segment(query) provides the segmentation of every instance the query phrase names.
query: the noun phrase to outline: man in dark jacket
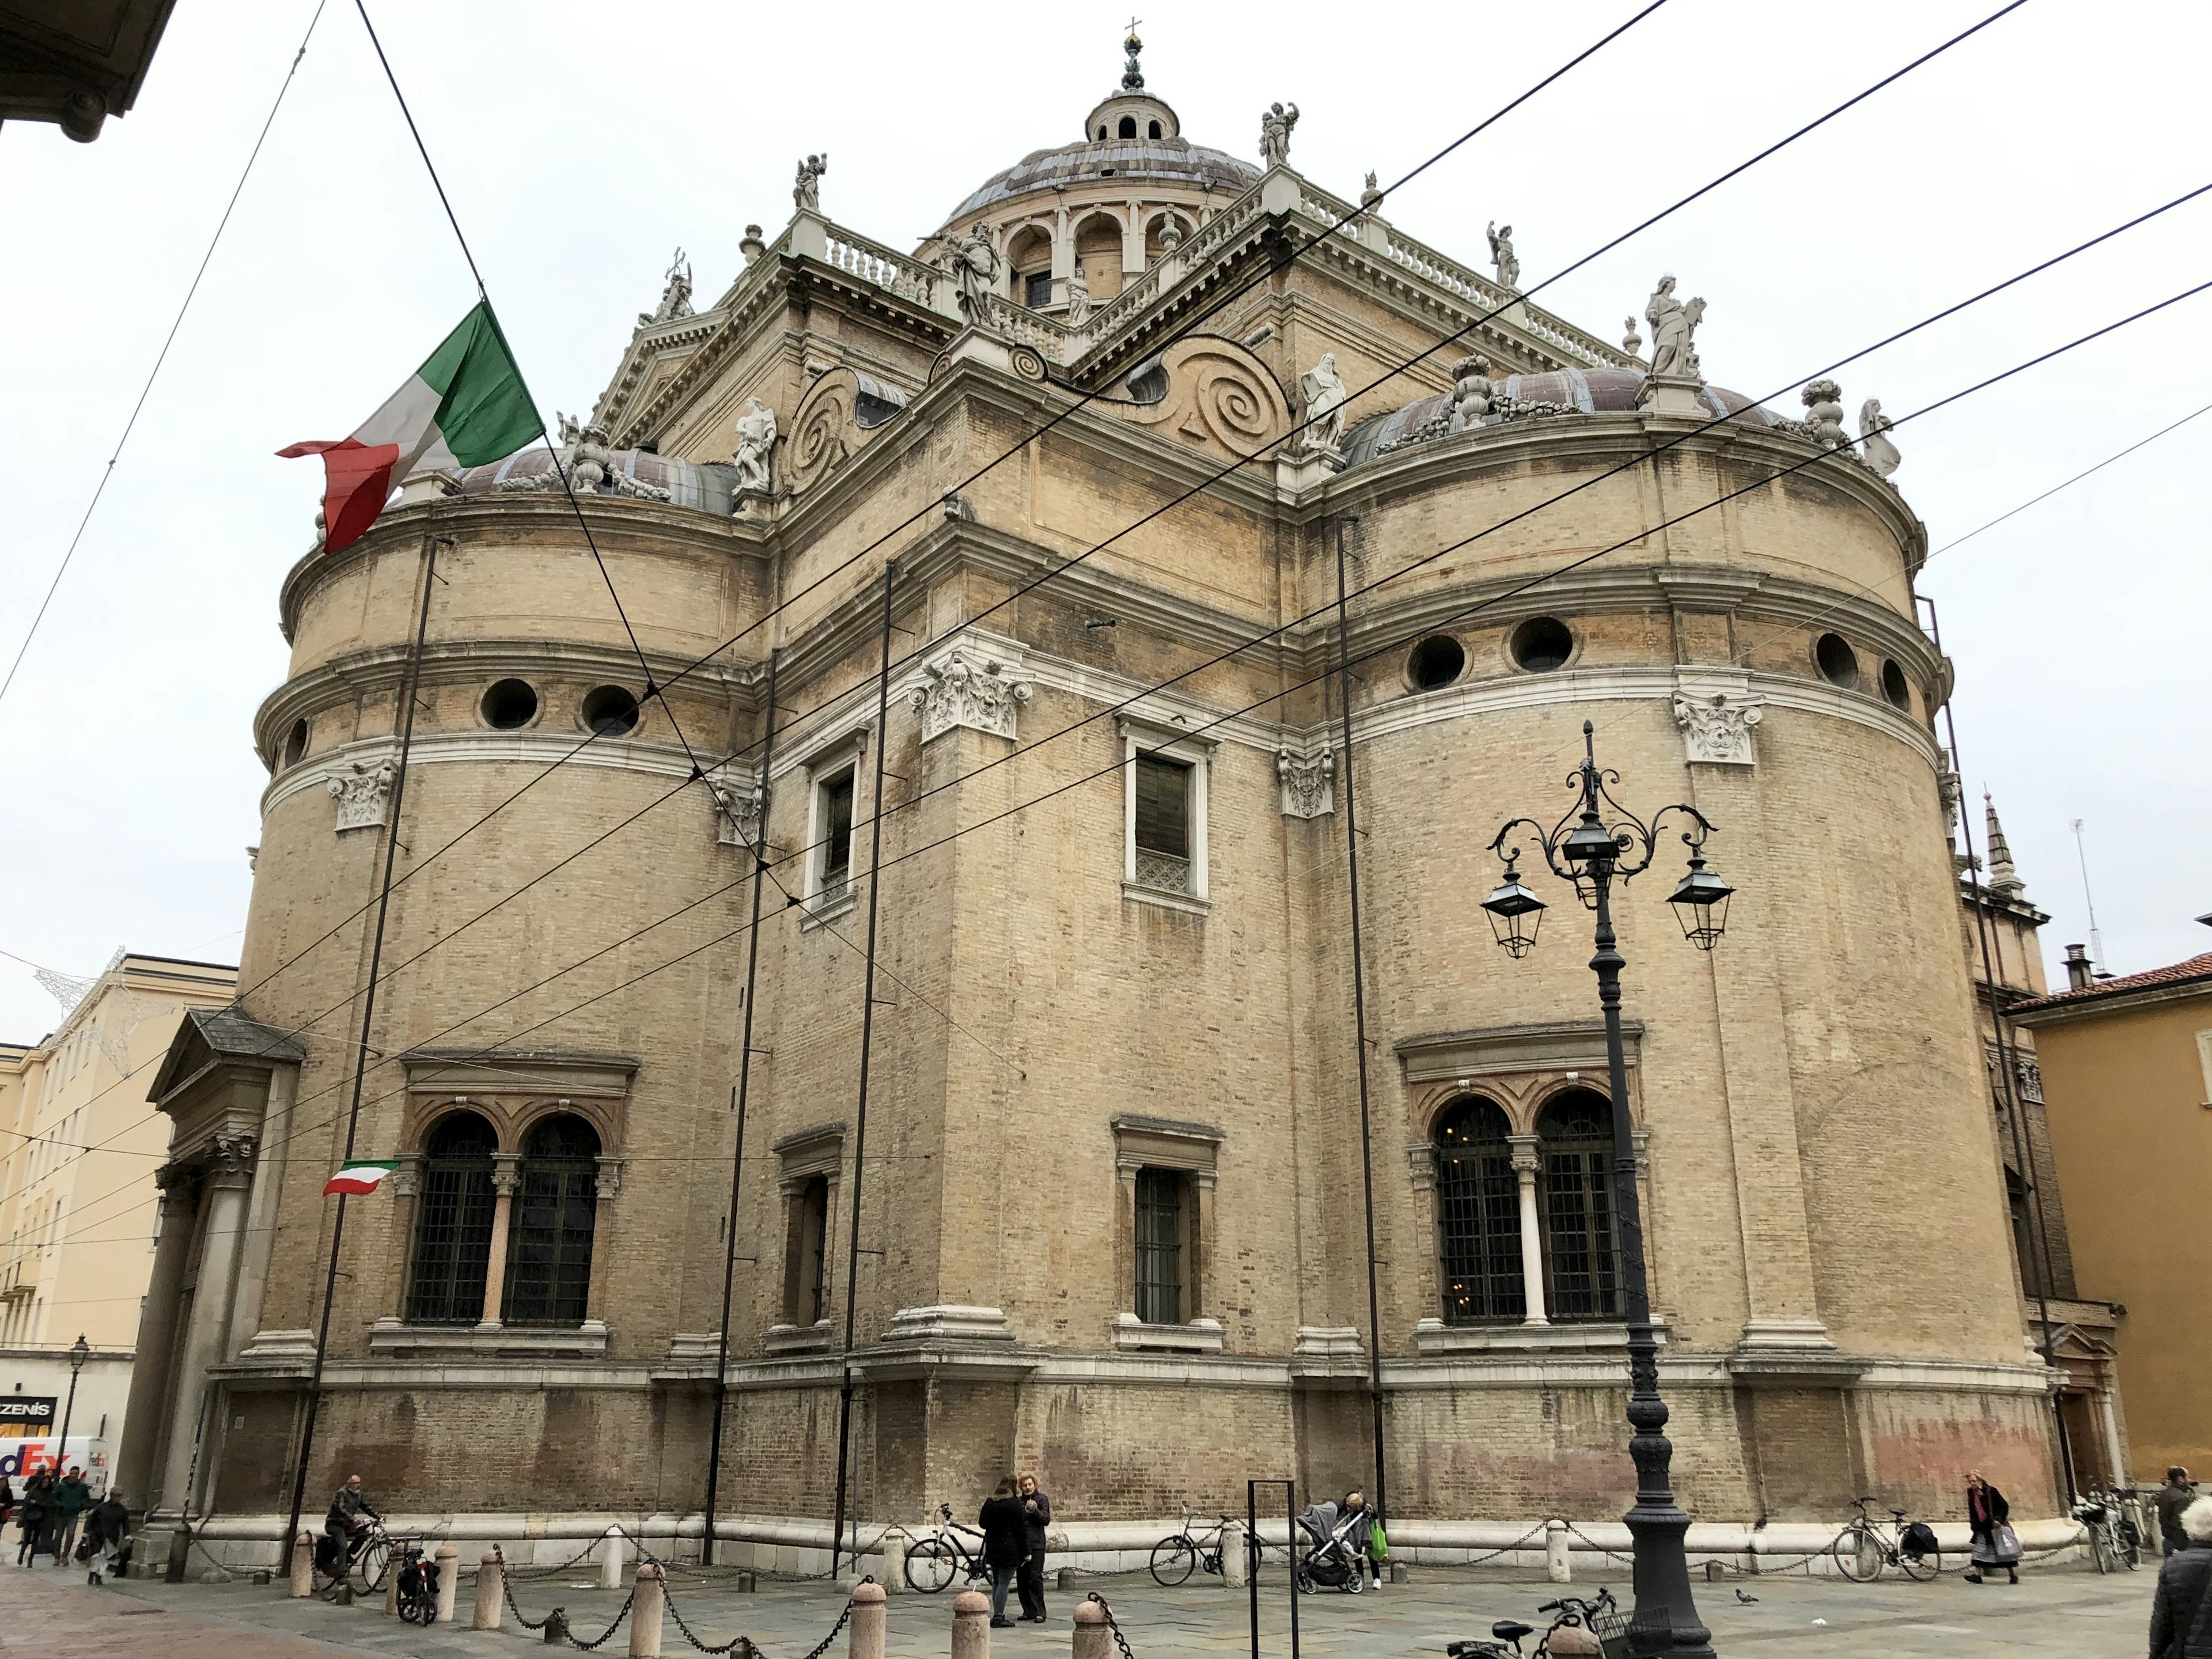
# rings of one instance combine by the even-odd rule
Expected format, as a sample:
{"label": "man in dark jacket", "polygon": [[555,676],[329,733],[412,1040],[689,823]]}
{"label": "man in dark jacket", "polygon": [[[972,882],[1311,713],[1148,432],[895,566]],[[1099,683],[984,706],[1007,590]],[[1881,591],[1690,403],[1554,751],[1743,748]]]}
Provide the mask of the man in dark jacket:
{"label": "man in dark jacket", "polygon": [[1018,1485],[1026,1521],[1029,1553],[1019,1567],[1017,1585],[1024,1621],[1044,1623],[1048,1620],[1044,1599],[1044,1563],[1048,1545],[1048,1528],[1051,1517],[1050,1501],[1032,1474],[1023,1474]]}
{"label": "man in dark jacket", "polygon": [[91,1492],[80,1467],[71,1466],[64,1477],[55,1486],[52,1500],[56,1533],[54,1553],[56,1567],[68,1566],[83,1511],[92,1504]]}
{"label": "man in dark jacket", "polygon": [[2173,1466],[2166,1473],[2166,1484],[2160,1489],[2154,1500],[2160,1528],[2162,1556],[2170,1556],[2188,1544],[2181,1523],[2181,1514],[2195,1501],[2196,1492],[2185,1467]]}
{"label": "man in dark jacket", "polygon": [[2212,1659],[2212,1497],[2196,1499],[2181,1515],[2184,1546],[2162,1563],[2155,1594],[2149,1632],[2149,1659]]}
{"label": "man in dark jacket", "polygon": [[51,1548],[45,1535],[51,1519],[50,1509],[52,1477],[42,1469],[27,1478],[17,1514],[21,1533],[18,1566],[34,1566],[37,1555],[42,1548]]}

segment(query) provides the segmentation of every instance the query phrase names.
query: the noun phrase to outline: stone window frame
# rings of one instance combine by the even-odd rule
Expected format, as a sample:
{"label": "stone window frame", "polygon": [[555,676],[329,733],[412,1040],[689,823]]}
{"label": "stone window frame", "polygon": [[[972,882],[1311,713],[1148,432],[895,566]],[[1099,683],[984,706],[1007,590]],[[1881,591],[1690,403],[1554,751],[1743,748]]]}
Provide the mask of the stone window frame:
{"label": "stone window frame", "polygon": [[[834,1264],[848,1127],[842,1121],[812,1126],[782,1137],[773,1144],[781,1224],[778,1258],[770,1284],[776,1286],[777,1318],[763,1334],[763,1347],[771,1353],[825,1351],[829,1348],[838,1302]],[[799,1245],[800,1207],[806,1186],[817,1176],[824,1180],[821,1318],[805,1326],[793,1322],[789,1311],[795,1291],[796,1252]]]}
{"label": "stone window frame", "polygon": [[[862,726],[832,737],[799,757],[794,764],[805,778],[805,822],[804,841],[802,930],[825,925],[854,908],[858,883],[858,831],[861,821],[860,783],[872,726]],[[848,849],[847,881],[838,894],[824,894],[825,848],[821,846],[824,787],[848,770],[853,779],[853,841]]]}
{"label": "stone window frame", "polygon": [[[1215,1194],[1223,1131],[1209,1124],[1133,1115],[1117,1115],[1109,1121],[1115,1141],[1116,1182],[1114,1263],[1115,1279],[1113,1345],[1119,1349],[1220,1352],[1225,1330],[1214,1312],[1222,1295],[1213,1268],[1217,1256]],[[1146,1323],[1135,1314],[1136,1200],[1139,1171],[1148,1169],[1177,1171],[1184,1176],[1189,1205],[1185,1222],[1187,1256],[1182,1276],[1184,1320],[1171,1325]]]}
{"label": "stone window frame", "polygon": [[[1210,913],[1209,847],[1210,773],[1218,743],[1153,720],[1126,715],[1117,720],[1116,731],[1123,746],[1123,830],[1124,859],[1121,889],[1123,898],[1199,916]],[[1140,754],[1153,755],[1189,768],[1190,887],[1188,892],[1177,892],[1139,882],[1136,832],[1138,758]]]}

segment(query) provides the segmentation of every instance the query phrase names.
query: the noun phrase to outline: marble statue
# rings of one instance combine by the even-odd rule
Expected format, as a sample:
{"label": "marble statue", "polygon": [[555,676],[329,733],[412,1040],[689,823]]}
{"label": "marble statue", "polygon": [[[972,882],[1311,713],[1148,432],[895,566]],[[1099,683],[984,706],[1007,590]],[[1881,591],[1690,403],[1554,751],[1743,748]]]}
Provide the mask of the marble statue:
{"label": "marble statue", "polygon": [[989,225],[980,221],[966,236],[953,232],[946,255],[947,267],[957,286],[957,301],[970,325],[980,325],[988,313],[987,298],[994,291],[999,270],[999,258],[988,239]]}
{"label": "marble statue", "polygon": [[1270,167],[1287,165],[1287,153],[1291,133],[1300,117],[1297,105],[1276,102],[1262,115],[1260,149],[1264,166]]}
{"label": "marble statue", "polygon": [[1378,186],[1376,173],[1371,170],[1365,174],[1364,185],[1360,198],[1360,206],[1364,212],[1373,212],[1383,200],[1384,193]]}
{"label": "marble statue", "polygon": [[1702,297],[1692,298],[1686,305],[1673,297],[1677,278],[1668,275],[1662,276],[1646,306],[1645,320],[1653,329],[1652,360],[1650,373],[1653,379],[1699,380],[1703,377],[1692,339],[1706,307]]}
{"label": "marble statue", "polygon": [[736,423],[736,447],[732,459],[738,473],[736,490],[769,493],[771,489],[770,453],[779,435],[775,414],[757,397],[750,397]]}
{"label": "marble statue", "polygon": [[678,247],[665,276],[664,292],[657,308],[642,319],[641,323],[658,323],[694,314],[690,301],[693,287],[690,266],[683,249]]}
{"label": "marble statue", "polygon": [[1303,447],[1308,450],[1335,450],[1340,442],[1345,424],[1346,387],[1335,364],[1334,352],[1325,353],[1317,365],[1300,376],[1300,391],[1306,422],[1303,435]]}
{"label": "marble statue", "polygon": [[1843,423],[1844,410],[1840,385],[1832,379],[1820,379],[1808,384],[1801,392],[1801,399],[1807,410],[1806,422],[1812,441],[1824,449],[1833,451],[1847,448],[1850,441]]}
{"label": "marble statue", "polygon": [[1446,430],[1458,432],[1483,425],[1492,411],[1493,386],[1488,374],[1492,365],[1486,357],[1478,354],[1462,359],[1454,367],[1453,403]]}
{"label": "marble statue", "polygon": [[1488,240],[1498,285],[1517,292],[1521,265],[1512,245],[1512,227],[1508,225],[1501,228],[1492,220],[1487,229]]}
{"label": "marble statue", "polygon": [[1862,406],[1859,420],[1863,459],[1881,477],[1889,477],[1901,464],[1902,455],[1887,434],[1894,423],[1882,413],[1880,400],[1869,398]]}
{"label": "marble statue", "polygon": [[827,171],[827,152],[817,155],[809,155],[798,166],[793,196],[795,209],[799,212],[819,213],[819,182]]}
{"label": "marble statue", "polygon": [[1087,322],[1092,307],[1091,295],[1082,267],[1079,263],[1072,270],[1066,285],[1066,295],[1065,320],[1070,328],[1080,328]]}

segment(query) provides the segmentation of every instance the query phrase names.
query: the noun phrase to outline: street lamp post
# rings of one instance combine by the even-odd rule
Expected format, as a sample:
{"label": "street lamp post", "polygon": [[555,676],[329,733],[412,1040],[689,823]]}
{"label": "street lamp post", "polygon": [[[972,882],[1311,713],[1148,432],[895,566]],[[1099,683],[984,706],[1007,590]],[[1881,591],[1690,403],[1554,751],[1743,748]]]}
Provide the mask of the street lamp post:
{"label": "street lamp post", "polygon": [[1614,1152],[1613,1183],[1632,1390],[1626,1415],[1634,1431],[1629,1447],[1638,1476],[1637,1501],[1624,1518],[1633,1540],[1634,1613],[1630,1625],[1632,1654],[1705,1659],[1714,1652],[1695,1606],[1684,1547],[1690,1517],[1676,1504],[1670,1484],[1671,1443],[1662,1431],[1669,1415],[1658,1388],[1656,1331],[1651,1321],[1621,1024],[1620,975],[1624,965],[1611,915],[1611,887],[1648,869],[1658,848],[1661,824],[1669,814],[1680,814],[1692,826],[1681,835],[1690,851],[1687,872],[1670,896],[1686,938],[1701,950],[1711,950],[1723,935],[1731,888],[1705,868],[1702,846],[1714,827],[1695,808],[1678,803],[1661,808],[1647,823],[1620,805],[1607,787],[1619,775],[1595,764],[1593,726],[1584,721],[1585,757],[1568,781],[1578,803],[1550,829],[1526,817],[1507,822],[1491,845],[1505,860],[1504,878],[1483,904],[1498,942],[1517,961],[1533,948],[1545,905],[1516,872],[1521,848],[1506,844],[1516,830],[1526,829],[1553,873],[1571,883],[1595,916],[1594,969],[1606,1027]]}
{"label": "street lamp post", "polygon": [[70,1428],[79,1376],[91,1352],[90,1346],[82,1332],[68,1352],[70,1363],[70,1380],[62,1425],[61,1435],[55,1452],[57,1480],[66,1472],[66,1443]]}

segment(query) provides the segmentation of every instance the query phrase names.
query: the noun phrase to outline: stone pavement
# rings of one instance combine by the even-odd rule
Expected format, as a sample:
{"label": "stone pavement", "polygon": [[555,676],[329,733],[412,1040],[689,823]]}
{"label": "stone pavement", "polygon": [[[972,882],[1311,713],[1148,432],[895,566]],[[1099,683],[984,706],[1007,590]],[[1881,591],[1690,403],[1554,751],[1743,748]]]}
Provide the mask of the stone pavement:
{"label": "stone pavement", "polygon": [[[1875,1586],[1778,1576],[1743,1583],[1754,1604],[1738,1602],[1734,1582],[1696,1586],[1719,1652],[1844,1659],[1923,1656],[1972,1659],[2135,1659],[2143,1652],[2155,1564],[2107,1578],[2078,1565],[2026,1572],[2021,1586],[1967,1585],[1951,1575],[1929,1586],[1887,1579]],[[465,1579],[457,1606],[463,1623],[422,1631],[384,1616],[372,1602],[349,1608],[287,1599],[283,1585],[120,1583],[89,1588],[79,1574],[0,1567],[0,1647],[54,1659],[329,1659],[334,1650],[431,1659],[520,1659],[520,1642],[540,1643],[508,1618],[501,1633],[466,1628],[473,1587]],[[1556,1589],[1531,1575],[1441,1567],[1413,1569],[1413,1582],[1357,1597],[1328,1592],[1300,1601],[1300,1651],[1320,1659],[1440,1659],[1448,1640],[1487,1633],[1492,1620],[1510,1616],[1540,1624],[1534,1608]],[[1247,1597],[1210,1581],[1164,1592],[1144,1575],[1079,1580],[1107,1597],[1137,1659],[1242,1654],[1249,1651]],[[799,1659],[828,1632],[843,1603],[841,1593],[821,1583],[765,1583],[752,1595],[678,1569],[671,1599],[703,1642],[716,1645],[745,1632],[770,1659]],[[581,1638],[597,1637],[622,1603],[582,1572],[517,1583],[514,1600],[533,1620],[559,1602]],[[943,1659],[948,1651],[951,1596],[904,1594],[890,1599],[886,1659]],[[1066,1659],[1075,1592],[1052,1595],[1053,1622],[992,1632],[994,1659]],[[1268,1659],[1289,1659],[1287,1591],[1278,1569],[1262,1579],[1261,1653]],[[1601,1581],[1624,1591],[1626,1573],[1577,1583],[1571,1593],[1592,1594]],[[671,1659],[690,1653],[672,1621],[663,1650]],[[616,1659],[626,1651],[626,1630],[599,1651]],[[845,1659],[842,1635],[826,1659]]]}

